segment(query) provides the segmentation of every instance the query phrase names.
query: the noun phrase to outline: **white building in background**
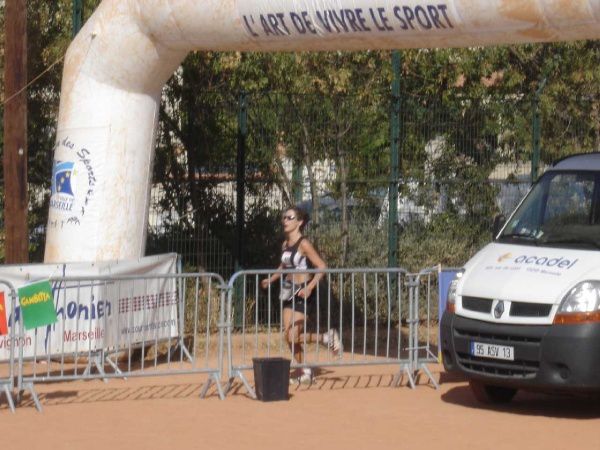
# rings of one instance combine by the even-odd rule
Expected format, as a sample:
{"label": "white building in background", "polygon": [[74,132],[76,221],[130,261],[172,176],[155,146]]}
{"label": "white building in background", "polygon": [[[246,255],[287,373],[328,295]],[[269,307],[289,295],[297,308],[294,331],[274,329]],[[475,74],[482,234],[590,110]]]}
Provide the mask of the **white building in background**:
{"label": "white building in background", "polygon": [[531,167],[529,163],[502,163],[497,165],[488,178],[490,181],[499,185],[499,192],[496,198],[496,204],[501,213],[507,215],[513,210],[528,191],[531,185]]}
{"label": "white building in background", "polygon": [[[172,223],[182,219],[187,215],[191,216],[194,212],[191,202],[187,204],[185,215],[181,215],[175,210],[163,211],[159,203],[165,196],[164,187],[160,184],[154,184],[151,189],[151,197],[148,221],[151,228],[160,229],[168,222]],[[226,199],[235,205],[237,201],[237,184],[236,175],[231,173],[214,173],[212,174],[198,174],[197,179],[217,180],[215,184],[211,189],[214,194]],[[254,205],[266,202],[271,209],[282,210],[287,207],[286,196],[279,185],[271,184],[268,191],[256,194],[246,191],[245,201],[247,209],[251,210]],[[317,192],[324,197],[327,195],[327,184],[336,178],[336,166],[332,160],[315,161],[312,168],[316,183]],[[300,176],[301,182],[301,197],[303,203],[310,203],[311,194],[308,171],[303,164]],[[280,159],[282,168],[284,172],[284,178],[290,186],[293,175],[293,161],[285,156]],[[262,174],[248,174],[246,183],[261,182]],[[291,192],[287,192],[288,196],[292,198]]]}

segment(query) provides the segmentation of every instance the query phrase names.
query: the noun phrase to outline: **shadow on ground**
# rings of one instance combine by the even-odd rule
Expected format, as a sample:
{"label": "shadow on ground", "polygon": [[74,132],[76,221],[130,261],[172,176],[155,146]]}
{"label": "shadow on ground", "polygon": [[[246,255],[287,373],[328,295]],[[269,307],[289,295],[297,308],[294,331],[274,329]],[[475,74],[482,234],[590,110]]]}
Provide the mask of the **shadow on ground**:
{"label": "shadow on ground", "polygon": [[489,405],[478,402],[473,395],[468,385],[460,385],[452,388],[441,396],[442,401],[459,406],[493,411],[501,413],[516,414],[527,416],[541,416],[554,418],[577,419],[600,419],[600,396],[585,397],[561,395],[556,395],[528,392],[518,392],[512,402],[504,405]]}
{"label": "shadow on ground", "polygon": [[[112,387],[104,383],[95,388],[78,388],[69,389],[67,384],[63,384],[68,389],[61,389],[49,392],[38,392],[38,396],[43,407],[48,406],[105,402],[120,402],[124,401],[199,398],[205,381],[201,382],[161,385],[127,386]],[[290,384],[289,391],[291,398],[296,392],[307,391],[328,391],[366,389],[387,389],[394,388],[405,389],[410,387],[406,373],[401,373],[398,381],[395,373],[351,374],[342,374],[338,371],[322,367],[313,368],[315,377],[312,384],[302,384],[298,383]],[[251,398],[240,379],[235,378],[232,383],[228,396],[240,396]],[[427,375],[423,371],[413,379],[418,388],[428,387],[434,389]],[[434,374],[436,381],[447,382],[465,381],[443,372]],[[28,391],[24,391],[19,407],[34,407],[34,403]],[[206,399],[218,399],[218,390],[213,382],[207,393]],[[7,407],[6,403],[0,399],[0,410]],[[254,385],[251,377],[250,384]],[[222,382],[223,389],[226,383]]]}
{"label": "shadow on ground", "polygon": [[[179,384],[112,388],[105,386],[95,389],[62,390],[46,393],[37,393],[43,407],[50,406],[74,404],[85,404],[101,402],[113,402],[160,399],[179,399],[197,397],[199,398],[203,383],[193,384]],[[33,401],[29,393],[25,392],[19,407],[34,407]],[[209,390],[208,396],[213,395]],[[215,389],[214,395],[218,396]]]}
{"label": "shadow on ground", "polygon": [[[402,374],[396,386],[395,374],[340,374],[326,368],[313,368],[314,378],[312,384],[303,384],[295,382],[289,386],[289,390],[290,394],[300,391],[325,391],[359,389],[375,389],[404,388],[410,388],[406,374]],[[231,387],[230,395],[241,395],[249,397],[247,392],[241,381],[235,379]],[[434,388],[425,374],[419,374],[415,379],[415,384],[421,387],[427,385],[432,388]]]}

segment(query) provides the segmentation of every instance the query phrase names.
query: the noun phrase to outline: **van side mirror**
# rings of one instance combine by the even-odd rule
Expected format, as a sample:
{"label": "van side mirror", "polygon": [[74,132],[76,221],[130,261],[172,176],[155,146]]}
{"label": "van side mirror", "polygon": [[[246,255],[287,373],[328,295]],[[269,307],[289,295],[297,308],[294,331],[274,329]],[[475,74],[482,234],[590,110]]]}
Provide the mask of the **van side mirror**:
{"label": "van side mirror", "polygon": [[493,220],[492,233],[493,234],[492,238],[496,238],[496,237],[504,225],[506,221],[506,217],[502,214],[499,214],[495,216]]}

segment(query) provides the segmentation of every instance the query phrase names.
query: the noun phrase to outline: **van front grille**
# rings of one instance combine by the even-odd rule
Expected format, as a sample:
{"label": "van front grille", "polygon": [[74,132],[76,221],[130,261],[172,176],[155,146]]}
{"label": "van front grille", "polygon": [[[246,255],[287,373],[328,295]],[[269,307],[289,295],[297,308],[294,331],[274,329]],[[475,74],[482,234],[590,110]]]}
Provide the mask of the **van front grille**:
{"label": "van front grille", "polygon": [[464,296],[462,298],[462,307],[467,310],[484,313],[490,313],[492,305],[493,300],[491,299],[474,297]]}
{"label": "van front grille", "polygon": [[[546,304],[523,302],[515,301],[511,303],[509,315],[513,317],[548,317],[552,308],[552,304]],[[493,299],[467,296],[462,296],[462,307],[466,310],[482,313],[491,313],[493,303]]]}
{"label": "van front grille", "polygon": [[519,317],[547,317],[550,313],[552,308],[552,304],[526,303],[528,302],[512,302],[510,309],[510,316]]}
{"label": "van front grille", "polygon": [[531,361],[517,360],[513,361],[495,360],[486,359],[477,357],[464,353],[457,352],[458,359],[458,363],[464,368],[471,371],[484,374],[517,378],[534,378],[539,369],[539,362],[535,361]]}
{"label": "van front grille", "polygon": [[513,345],[516,343],[529,343],[538,344],[542,341],[540,337],[530,336],[511,335],[500,333],[496,334],[496,333],[481,332],[477,331],[455,328],[454,333],[456,338],[460,338],[474,340],[493,341],[493,343],[500,345]]}

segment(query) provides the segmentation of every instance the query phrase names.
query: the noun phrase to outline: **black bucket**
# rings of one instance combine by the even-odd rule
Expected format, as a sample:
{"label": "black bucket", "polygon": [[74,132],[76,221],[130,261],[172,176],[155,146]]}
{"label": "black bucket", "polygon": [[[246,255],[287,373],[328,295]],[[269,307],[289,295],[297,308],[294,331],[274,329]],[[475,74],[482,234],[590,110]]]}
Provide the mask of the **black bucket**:
{"label": "black bucket", "polygon": [[253,363],[255,386],[256,398],[263,401],[276,401],[289,399],[289,374],[291,360],[278,357],[271,358],[253,358]]}

